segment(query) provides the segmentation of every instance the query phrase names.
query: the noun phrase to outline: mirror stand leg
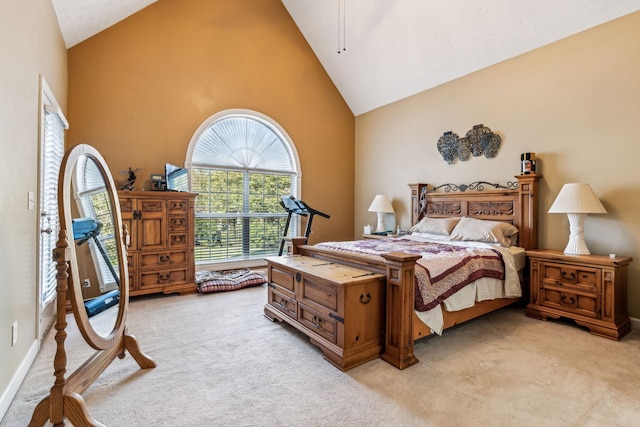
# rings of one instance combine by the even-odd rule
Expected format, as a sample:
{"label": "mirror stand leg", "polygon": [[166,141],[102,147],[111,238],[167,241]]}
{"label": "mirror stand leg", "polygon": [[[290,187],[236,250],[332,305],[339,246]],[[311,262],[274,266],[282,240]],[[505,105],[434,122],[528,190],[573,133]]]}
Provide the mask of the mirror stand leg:
{"label": "mirror stand leg", "polygon": [[28,425],[30,427],[43,427],[49,418],[49,412],[50,398],[51,397],[47,396],[39,402],[34,411],[31,419]]}
{"label": "mirror stand leg", "polygon": [[88,412],[84,399],[77,393],[69,392],[65,394],[64,399],[65,417],[71,422],[73,426],[80,427],[106,427],[94,419]]}
{"label": "mirror stand leg", "polygon": [[137,340],[134,336],[125,332],[124,337],[124,350],[128,351],[141,368],[144,369],[154,368],[158,365],[154,360],[141,351]]}

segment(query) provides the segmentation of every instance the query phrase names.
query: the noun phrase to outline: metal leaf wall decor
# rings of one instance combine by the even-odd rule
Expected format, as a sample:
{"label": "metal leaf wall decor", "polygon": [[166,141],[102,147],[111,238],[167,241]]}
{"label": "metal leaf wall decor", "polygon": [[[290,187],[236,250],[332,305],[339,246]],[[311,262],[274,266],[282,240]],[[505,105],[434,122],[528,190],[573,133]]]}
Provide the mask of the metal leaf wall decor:
{"label": "metal leaf wall decor", "polygon": [[438,150],[448,164],[454,164],[457,158],[462,161],[468,161],[472,156],[476,157],[483,155],[487,158],[495,158],[501,144],[501,137],[482,124],[478,124],[466,133],[465,137],[461,138],[456,134],[450,131],[446,132],[438,139],[437,146]]}

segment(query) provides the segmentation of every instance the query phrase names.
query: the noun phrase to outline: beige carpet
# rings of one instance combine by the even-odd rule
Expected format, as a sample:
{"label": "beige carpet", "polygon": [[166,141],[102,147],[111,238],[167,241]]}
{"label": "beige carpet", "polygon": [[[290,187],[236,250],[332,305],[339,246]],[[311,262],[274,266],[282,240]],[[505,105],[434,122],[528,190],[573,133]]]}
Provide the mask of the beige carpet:
{"label": "beige carpet", "polygon": [[[331,366],[309,340],[287,325],[271,322],[262,315],[266,286],[225,293],[181,296],[165,296],[132,301],[129,319],[130,331],[137,336],[143,350],[158,362],[158,368],[141,371],[130,356],[114,362],[84,395],[91,415],[108,426],[536,426],[640,426],[640,331],[634,331],[620,343],[597,337],[571,324],[553,321],[545,322],[525,317],[521,308],[507,308],[446,332],[443,337],[430,337],[417,342],[415,351],[420,363],[401,372],[379,359],[344,373]],[[26,426],[34,408],[53,384],[53,357],[55,342],[51,332],[27,377],[2,422],[2,426]],[[70,365],[78,366],[91,351],[82,346],[78,332],[69,332]]]}

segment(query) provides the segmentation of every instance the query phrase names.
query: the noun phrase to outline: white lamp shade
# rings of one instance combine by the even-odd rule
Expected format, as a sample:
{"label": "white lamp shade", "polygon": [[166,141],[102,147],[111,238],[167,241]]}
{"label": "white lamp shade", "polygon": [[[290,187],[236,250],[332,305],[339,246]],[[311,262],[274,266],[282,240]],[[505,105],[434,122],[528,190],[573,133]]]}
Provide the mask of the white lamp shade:
{"label": "white lamp shade", "polygon": [[393,207],[389,199],[386,195],[376,195],[368,210],[368,211],[377,213],[377,221],[376,232],[385,232],[384,217],[384,213],[394,213]]}
{"label": "white lamp shade", "polygon": [[368,211],[373,212],[390,213],[394,213],[393,207],[389,199],[386,195],[376,195],[368,210]]}
{"label": "white lamp shade", "polygon": [[587,214],[592,213],[606,213],[605,209],[589,185],[582,183],[570,183],[564,185],[548,212],[551,213],[566,213],[569,219],[570,231],[569,241],[564,251],[565,254],[580,255],[588,255],[590,254],[584,238],[584,225]]}
{"label": "white lamp shade", "polygon": [[605,209],[593,191],[589,184],[583,183],[569,183],[564,185],[550,208],[548,213],[606,213]]}

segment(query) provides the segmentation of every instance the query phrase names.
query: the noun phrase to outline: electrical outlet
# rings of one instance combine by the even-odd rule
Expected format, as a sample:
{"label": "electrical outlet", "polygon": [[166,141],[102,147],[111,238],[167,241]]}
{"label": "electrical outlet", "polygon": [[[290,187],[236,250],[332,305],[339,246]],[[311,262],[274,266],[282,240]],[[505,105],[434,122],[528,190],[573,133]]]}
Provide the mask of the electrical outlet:
{"label": "electrical outlet", "polygon": [[18,336],[18,321],[14,321],[12,325],[12,346],[15,346],[17,342]]}
{"label": "electrical outlet", "polygon": [[89,288],[91,287],[90,280],[88,279],[84,279],[83,283],[83,287],[85,288]]}

